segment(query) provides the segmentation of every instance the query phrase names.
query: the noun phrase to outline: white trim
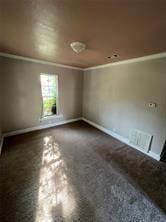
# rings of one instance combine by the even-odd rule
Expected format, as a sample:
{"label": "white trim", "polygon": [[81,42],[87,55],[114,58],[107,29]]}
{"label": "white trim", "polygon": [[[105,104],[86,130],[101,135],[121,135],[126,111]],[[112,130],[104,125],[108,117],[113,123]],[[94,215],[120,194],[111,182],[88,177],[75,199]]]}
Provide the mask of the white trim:
{"label": "white trim", "polygon": [[1,153],[4,140],[5,136],[6,137],[17,135],[34,131],[43,129],[50,128],[56,126],[65,124],[77,121],[82,120],[93,126],[98,129],[113,137],[130,146],[142,152],[155,159],[159,161],[160,159],[160,155],[157,154],[151,151],[150,151],[147,153],[144,151],[135,146],[134,146],[129,143],[129,139],[126,138],[115,133],[110,130],[107,129],[102,126],[95,123],[85,118],[81,117],[79,118],[77,118],[63,121],[58,123],[54,123],[50,124],[37,126],[29,128],[13,131],[6,133],[5,133],[1,136],[0,145],[0,155]]}
{"label": "white trim", "polygon": [[166,52],[159,53],[145,56],[134,58],[129,59],[115,62],[105,64],[96,66],[88,67],[89,68],[84,68],[73,66],[60,64],[58,63],[50,62],[42,60],[34,59],[27,57],[19,56],[12,54],[0,52],[0,56],[10,58],[21,60],[37,63],[48,65],[50,65],[65,68],[79,70],[85,71],[90,70],[102,68],[104,68],[117,65],[132,63],[137,62],[150,60],[155,59],[162,58],[166,57]]}
{"label": "white trim", "polygon": [[[60,111],[60,106],[59,97],[60,99],[59,92],[59,79],[58,75],[55,76],[56,82],[56,107],[57,111],[56,109],[57,117]],[[63,116],[64,115],[61,116],[62,118]],[[60,115],[58,116],[60,117]]]}
{"label": "white trim", "polygon": [[2,135],[0,139],[0,156],[1,154],[1,153],[3,145],[4,140],[4,136]]}
{"label": "white trim", "polygon": [[43,129],[50,128],[56,126],[65,124],[81,120],[83,118],[76,118],[74,119],[73,119],[62,121],[61,122],[48,124],[42,125],[37,126],[24,129],[13,131],[6,133],[3,134],[3,137],[7,137],[21,134],[30,132]]}
{"label": "white trim", "polygon": [[[58,75],[56,74],[48,73],[50,74],[46,73],[40,73],[40,87],[41,93],[42,107],[40,121],[41,122],[47,119],[56,118],[63,117],[63,115],[62,114],[58,114],[60,110],[59,107],[59,90],[58,79]],[[55,82],[56,88],[56,107],[57,111],[56,109],[57,114],[52,115],[44,117],[43,114],[43,99],[42,90],[41,75],[48,75],[46,76],[51,75],[52,75],[56,78],[55,79],[56,84]]]}
{"label": "white trim", "polygon": [[10,58],[21,60],[27,61],[35,63],[39,63],[42,64],[55,66],[65,68],[79,70],[83,70],[83,68],[81,68],[73,66],[60,64],[58,63],[50,62],[42,60],[34,59],[27,57],[19,56],[11,54],[0,52],[0,56]]}
{"label": "white trim", "polygon": [[157,154],[151,151],[147,152],[146,152],[138,147],[133,145],[129,143],[129,139],[122,136],[112,131],[107,129],[102,126],[91,121],[85,118],[82,118],[82,120],[93,126],[98,129],[115,138],[128,145],[136,149],[149,156],[159,161],[160,159],[160,155]]}
{"label": "white trim", "polygon": [[151,151],[149,151],[148,155],[153,158],[159,161],[160,161],[161,158],[160,155],[155,153]]}
{"label": "white trim", "polygon": [[154,54],[146,56],[135,58],[133,58],[126,60],[119,61],[105,64],[91,67],[85,68],[84,67],[84,71],[96,69],[109,67],[112,66],[118,65],[131,63],[145,61],[155,59],[162,58],[166,57],[166,52],[161,53],[155,54]]}
{"label": "white trim", "polygon": [[52,119],[63,118],[63,115],[61,114],[58,115],[56,114],[48,116],[44,117],[42,117],[38,120],[41,122],[42,122]]}
{"label": "white trim", "polygon": [[112,132],[112,131],[107,129],[102,126],[91,121],[85,118],[82,118],[82,120],[88,123],[96,128],[97,128],[102,131],[111,136],[112,136],[125,143],[128,143],[128,139],[123,137],[119,135],[114,132]]}

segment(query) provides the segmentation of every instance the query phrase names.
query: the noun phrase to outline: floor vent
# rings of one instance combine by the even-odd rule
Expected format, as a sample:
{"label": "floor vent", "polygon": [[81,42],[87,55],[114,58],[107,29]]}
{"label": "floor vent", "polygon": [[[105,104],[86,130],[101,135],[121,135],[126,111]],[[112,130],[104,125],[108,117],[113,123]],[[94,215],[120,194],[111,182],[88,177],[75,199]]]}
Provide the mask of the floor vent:
{"label": "floor vent", "polygon": [[152,139],[152,135],[146,133],[139,130],[134,129],[134,130],[131,131],[129,139],[130,144],[135,146],[139,148],[145,150],[143,151],[148,152],[149,149],[151,144]]}

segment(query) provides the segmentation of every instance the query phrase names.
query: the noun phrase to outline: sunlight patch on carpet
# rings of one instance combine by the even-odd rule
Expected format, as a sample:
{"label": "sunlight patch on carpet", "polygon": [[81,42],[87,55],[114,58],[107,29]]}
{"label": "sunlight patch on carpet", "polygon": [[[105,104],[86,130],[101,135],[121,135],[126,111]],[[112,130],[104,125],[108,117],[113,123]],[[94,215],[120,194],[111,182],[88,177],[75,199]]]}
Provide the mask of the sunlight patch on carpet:
{"label": "sunlight patch on carpet", "polygon": [[35,222],[53,222],[57,216],[57,218],[61,218],[70,219],[70,217],[74,211],[76,205],[74,195],[73,197],[73,192],[66,175],[67,169],[66,165],[62,157],[58,144],[54,142],[52,136],[44,137],[44,146],[43,151],[42,162],[40,172],[39,182],[38,201],[37,210],[36,215]]}

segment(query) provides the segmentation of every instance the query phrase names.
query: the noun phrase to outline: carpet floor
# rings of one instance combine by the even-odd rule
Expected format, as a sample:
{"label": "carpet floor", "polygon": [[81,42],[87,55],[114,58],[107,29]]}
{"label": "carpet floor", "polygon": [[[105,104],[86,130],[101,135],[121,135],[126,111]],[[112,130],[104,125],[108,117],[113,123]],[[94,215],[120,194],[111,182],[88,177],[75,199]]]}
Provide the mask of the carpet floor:
{"label": "carpet floor", "polygon": [[11,137],[5,139],[3,150],[0,160],[0,221],[3,222],[166,222],[166,164],[161,162],[156,161],[149,157],[96,129],[81,120],[77,122],[56,127]]}

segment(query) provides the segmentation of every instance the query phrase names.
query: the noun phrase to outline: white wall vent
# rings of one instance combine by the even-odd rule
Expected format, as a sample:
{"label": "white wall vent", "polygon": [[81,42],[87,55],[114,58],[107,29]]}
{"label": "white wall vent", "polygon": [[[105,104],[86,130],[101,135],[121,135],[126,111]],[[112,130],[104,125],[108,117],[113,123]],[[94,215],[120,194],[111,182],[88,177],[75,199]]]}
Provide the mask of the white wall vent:
{"label": "white wall vent", "polygon": [[139,130],[134,129],[134,131],[133,129],[130,133],[129,142],[130,144],[135,146],[139,148],[144,150],[146,152],[150,151],[149,150],[152,138],[152,135],[146,133]]}

